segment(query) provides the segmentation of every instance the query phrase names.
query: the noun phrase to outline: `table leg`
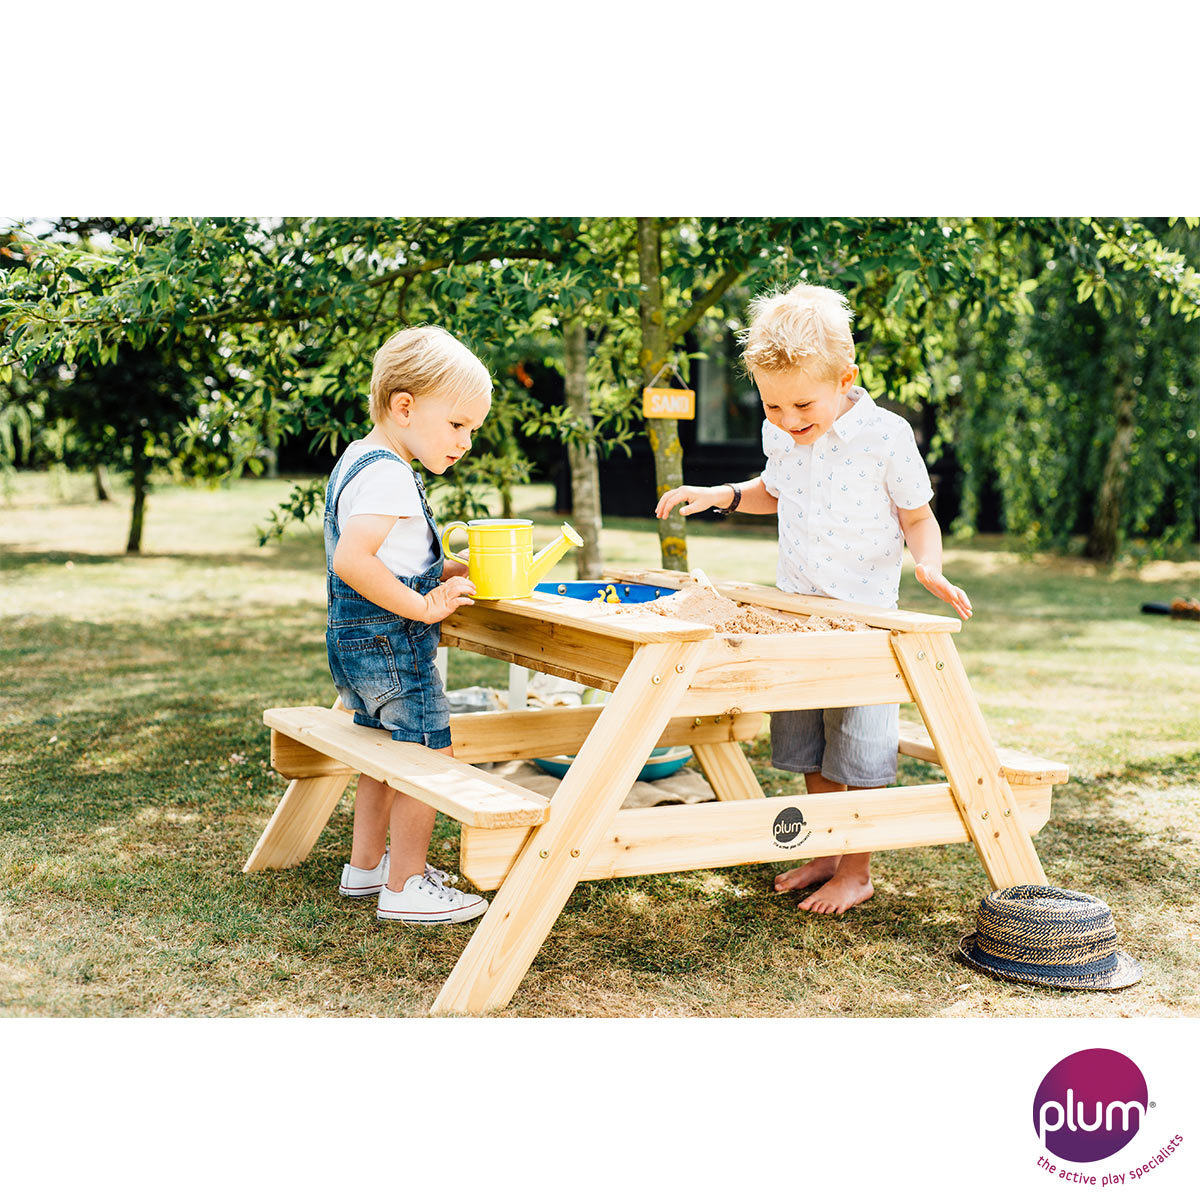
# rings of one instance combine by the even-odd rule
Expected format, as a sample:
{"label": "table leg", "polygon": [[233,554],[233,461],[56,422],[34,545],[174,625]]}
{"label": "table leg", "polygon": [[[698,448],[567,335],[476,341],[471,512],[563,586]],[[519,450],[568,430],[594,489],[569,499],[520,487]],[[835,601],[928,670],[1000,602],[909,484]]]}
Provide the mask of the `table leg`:
{"label": "table leg", "polygon": [[698,764],[711,785],[718,800],[725,801],[765,797],[763,791],[739,742],[732,741],[693,745],[692,750]]}
{"label": "table leg", "polygon": [[348,771],[338,774],[292,780],[259,840],[243,867],[243,872],[294,866],[304,861],[322,831],[355,772]]}
{"label": "table leg", "polygon": [[964,823],[994,889],[1019,884],[1046,884],[1046,877],[1007,780],[952,637],[946,633],[892,633],[893,649],[922,715]]}
{"label": "table leg", "polygon": [[[344,773],[305,778],[295,778],[290,783],[254,849],[242,868],[244,873],[267,869],[291,867],[304,861],[329,819],[347,785],[357,772],[348,770]],[[348,711],[339,696],[330,707],[335,711]]]}
{"label": "table leg", "polygon": [[706,651],[707,642],[647,644],[638,650],[554,796],[548,821],[533,831],[433,1005],[431,1013],[479,1013],[503,1007],[509,1002],[619,809],[632,784],[686,690]]}

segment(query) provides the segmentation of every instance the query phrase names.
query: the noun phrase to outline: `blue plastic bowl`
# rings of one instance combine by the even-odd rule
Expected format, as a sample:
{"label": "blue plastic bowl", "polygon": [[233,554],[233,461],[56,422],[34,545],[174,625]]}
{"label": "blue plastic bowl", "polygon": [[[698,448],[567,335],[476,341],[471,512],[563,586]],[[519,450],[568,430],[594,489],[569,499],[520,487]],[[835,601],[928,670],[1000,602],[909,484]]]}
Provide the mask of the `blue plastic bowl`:
{"label": "blue plastic bowl", "polygon": [[610,588],[614,590],[620,603],[643,603],[674,594],[677,589],[602,581],[573,581],[557,583],[546,582],[536,585],[535,591],[587,600],[604,599]]}
{"label": "blue plastic bowl", "polygon": [[[693,757],[691,749],[687,747],[672,747],[654,751],[637,777],[639,781],[651,781],[665,778],[677,772]],[[531,760],[544,771],[559,778],[565,776],[575,756],[571,755],[564,755],[551,758],[536,758]]]}

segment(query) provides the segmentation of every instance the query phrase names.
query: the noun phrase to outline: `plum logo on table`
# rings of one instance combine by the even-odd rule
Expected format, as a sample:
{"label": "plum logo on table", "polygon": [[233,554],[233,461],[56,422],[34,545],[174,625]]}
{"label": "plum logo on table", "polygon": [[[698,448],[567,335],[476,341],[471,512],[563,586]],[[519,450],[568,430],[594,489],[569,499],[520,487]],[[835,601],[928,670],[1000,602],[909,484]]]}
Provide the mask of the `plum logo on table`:
{"label": "plum logo on table", "polygon": [[1135,1138],[1148,1107],[1147,1084],[1139,1067],[1126,1056],[1110,1049],[1094,1048],[1073,1053],[1053,1066],[1040,1084],[1033,1102],[1033,1122],[1039,1139],[1050,1153],[1070,1162],[1093,1162],[1113,1155]]}
{"label": "plum logo on table", "polygon": [[794,807],[788,807],[779,812],[773,821],[773,838],[776,846],[783,849],[792,849],[806,841],[812,831],[807,829],[802,811]]}

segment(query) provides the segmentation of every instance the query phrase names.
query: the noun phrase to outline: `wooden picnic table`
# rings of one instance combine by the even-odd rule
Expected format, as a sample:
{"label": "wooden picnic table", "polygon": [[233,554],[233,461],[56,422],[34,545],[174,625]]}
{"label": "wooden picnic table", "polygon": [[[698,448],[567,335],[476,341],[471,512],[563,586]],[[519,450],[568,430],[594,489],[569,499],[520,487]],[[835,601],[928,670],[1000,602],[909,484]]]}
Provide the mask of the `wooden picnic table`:
{"label": "wooden picnic table", "polygon": [[[994,747],[954,644],[958,618],[856,605],[733,581],[713,583],[725,597],[792,615],[850,616],[869,627],[864,630],[752,635],[715,633],[711,627],[544,593],[523,600],[479,601],[442,622],[442,643],[610,691],[607,705],[466,714],[450,719],[456,760],[353,725],[346,714],[323,709],[268,709],[274,764],[294,780],[245,869],[290,865],[306,856],[355,769],[385,780],[463,821],[459,870],[476,888],[499,888],[432,1007],[432,1013],[482,1013],[508,1004],[578,881],[958,842],[973,843],[992,887],[1046,882],[1031,836],[1049,817],[1051,785],[1068,778],[1065,765]],[[770,711],[903,702],[915,700],[927,730],[905,727],[899,749],[942,766],[946,782],[810,795],[765,797],[739,743],[756,737]],[[718,800],[714,803],[622,810],[623,801],[651,751],[658,745],[690,745]],[[550,802],[468,765],[562,754],[576,755]],[[690,581],[676,572],[617,570],[606,579],[676,588]]]}

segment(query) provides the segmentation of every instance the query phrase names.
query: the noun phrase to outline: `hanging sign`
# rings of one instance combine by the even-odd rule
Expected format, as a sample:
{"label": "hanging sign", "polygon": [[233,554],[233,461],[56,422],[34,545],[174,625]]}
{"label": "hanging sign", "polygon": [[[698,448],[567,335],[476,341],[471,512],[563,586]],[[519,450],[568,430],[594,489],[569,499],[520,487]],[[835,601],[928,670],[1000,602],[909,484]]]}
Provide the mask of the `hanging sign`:
{"label": "hanging sign", "polygon": [[648,387],[643,390],[643,415],[648,418],[662,418],[691,420],[695,418],[695,390],[654,387]]}

